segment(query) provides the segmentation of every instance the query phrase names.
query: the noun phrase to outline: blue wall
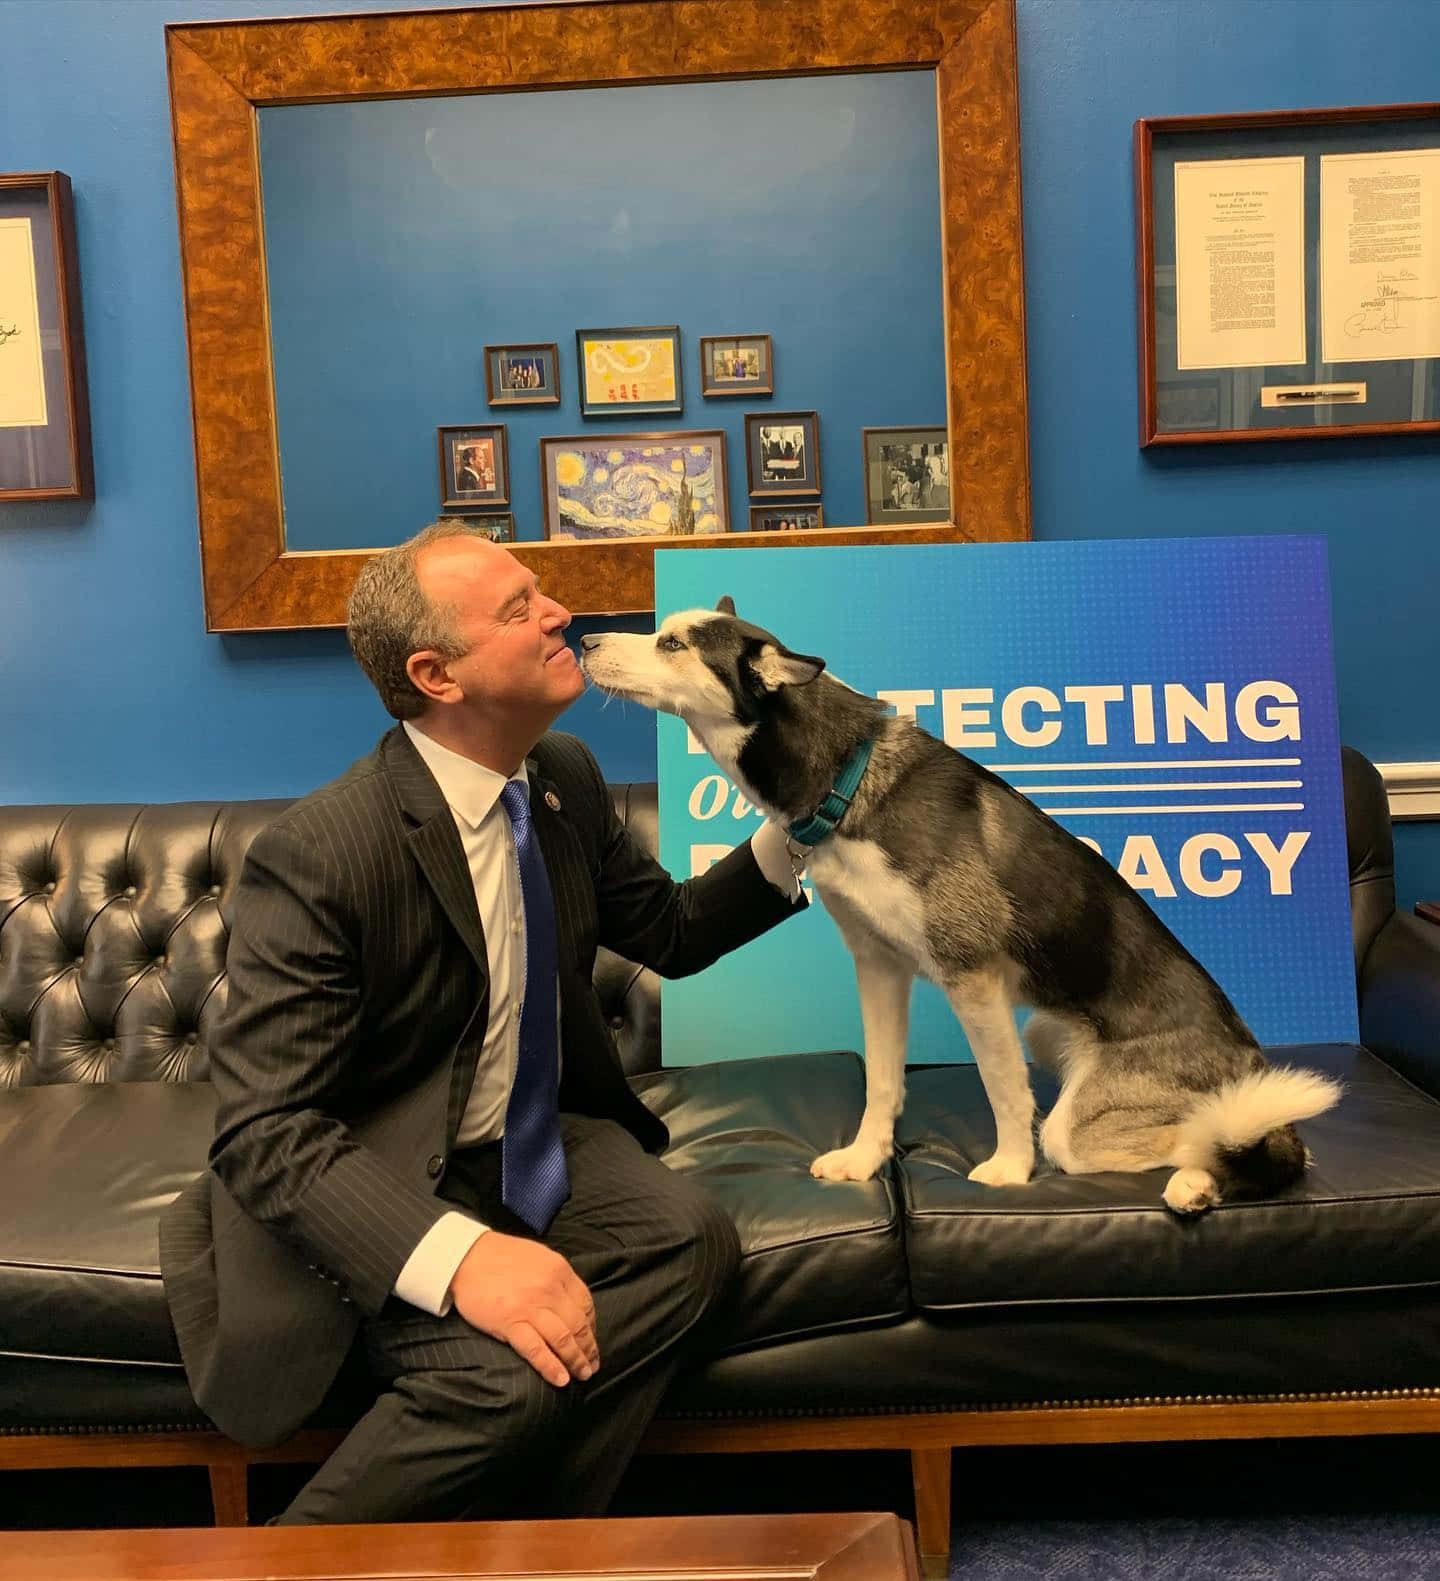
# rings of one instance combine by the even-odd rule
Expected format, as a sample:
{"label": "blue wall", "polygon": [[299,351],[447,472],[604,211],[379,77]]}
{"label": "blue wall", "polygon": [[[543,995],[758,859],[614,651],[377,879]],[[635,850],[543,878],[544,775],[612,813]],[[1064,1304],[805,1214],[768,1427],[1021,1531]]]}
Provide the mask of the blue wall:
{"label": "blue wall", "polygon": [[[436,425],[506,424],[511,495],[519,538],[543,538],[538,454],[541,435],[720,428],[727,433],[729,524],[749,526],[744,417],[748,411],[818,410],[824,510],[836,524],[865,520],[861,428],[945,422],[945,385],[934,73],[912,72],[502,95],[261,109],[267,259],[288,544],[302,550],[396,543],[440,510]],[[685,410],[673,415],[580,417],[577,329],[679,323]],[[558,342],[562,405],[487,408],[481,350],[484,343]],[[701,396],[700,335],[772,333],[774,395],[759,399]]]}
{"label": "blue wall", "polygon": [[[166,20],[335,10],[334,1],[148,0],[0,0],[5,80],[0,102],[0,169],[65,169],[75,182],[99,497],[95,505],[0,506],[0,797],[8,801],[297,793],[340,770],[387,722],[337,632],[211,637],[203,629],[162,25]],[[1440,760],[1436,594],[1440,579],[1440,446],[1399,440],[1226,447],[1153,457],[1136,449],[1131,121],[1139,115],[1433,99],[1440,49],[1440,4],[1416,0],[1019,0],[1030,395],[1037,537],[1074,537],[1320,531],[1330,540],[1342,734],[1380,760]],[[569,717],[615,778],[652,775],[655,737],[649,716],[585,699]],[[1440,823],[1399,829],[1402,895],[1440,894]]]}

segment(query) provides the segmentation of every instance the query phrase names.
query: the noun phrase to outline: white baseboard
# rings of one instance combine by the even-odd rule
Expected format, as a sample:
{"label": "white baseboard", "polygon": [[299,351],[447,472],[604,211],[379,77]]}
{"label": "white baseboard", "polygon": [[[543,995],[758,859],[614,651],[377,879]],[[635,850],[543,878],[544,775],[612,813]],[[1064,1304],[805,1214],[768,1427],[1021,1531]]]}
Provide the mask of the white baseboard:
{"label": "white baseboard", "polygon": [[1381,763],[1375,764],[1385,782],[1392,821],[1435,819],[1440,819],[1440,761],[1404,763]]}

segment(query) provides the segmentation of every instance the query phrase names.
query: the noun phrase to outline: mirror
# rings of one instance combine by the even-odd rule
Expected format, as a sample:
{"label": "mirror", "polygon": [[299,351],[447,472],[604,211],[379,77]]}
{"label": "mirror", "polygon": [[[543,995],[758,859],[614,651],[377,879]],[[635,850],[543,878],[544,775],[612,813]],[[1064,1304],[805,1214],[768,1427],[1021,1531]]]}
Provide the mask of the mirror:
{"label": "mirror", "polygon": [[[619,1],[168,27],[208,629],[229,630],[343,624],[345,598],[367,550],[400,539],[440,512],[446,455],[473,440],[488,465],[485,500],[517,523],[515,550],[577,614],[651,609],[655,543],[721,545],[1010,538],[1029,536],[1013,0],[939,0],[921,26],[907,0],[822,0],[801,10],[777,0]],[[540,475],[541,438],[717,431],[729,458],[719,537],[606,536],[576,528]],[[683,402],[664,416],[581,414],[576,329],[679,324]],[[751,532],[745,415],[773,411],[801,434],[817,412],[825,507],[812,529]],[[950,521],[885,526],[866,497],[861,430],[905,423],[948,427]],[[701,336],[771,336],[774,392],[743,400],[702,392]],[[486,344],[555,345],[560,403],[488,403]]]}

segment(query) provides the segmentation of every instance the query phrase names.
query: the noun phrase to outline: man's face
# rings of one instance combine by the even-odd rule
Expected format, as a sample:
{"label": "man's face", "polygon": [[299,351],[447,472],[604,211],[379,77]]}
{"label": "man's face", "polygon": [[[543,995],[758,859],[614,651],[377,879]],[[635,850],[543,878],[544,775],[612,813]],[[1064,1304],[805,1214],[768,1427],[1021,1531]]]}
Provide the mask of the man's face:
{"label": "man's face", "polygon": [[564,606],[540,592],[534,575],[503,547],[483,539],[447,538],[420,551],[416,572],[422,588],[433,603],[452,605],[457,613],[456,627],[467,648],[464,656],[445,664],[450,677],[463,693],[462,706],[544,730],[584,689],[584,677],[562,634],[572,618]]}

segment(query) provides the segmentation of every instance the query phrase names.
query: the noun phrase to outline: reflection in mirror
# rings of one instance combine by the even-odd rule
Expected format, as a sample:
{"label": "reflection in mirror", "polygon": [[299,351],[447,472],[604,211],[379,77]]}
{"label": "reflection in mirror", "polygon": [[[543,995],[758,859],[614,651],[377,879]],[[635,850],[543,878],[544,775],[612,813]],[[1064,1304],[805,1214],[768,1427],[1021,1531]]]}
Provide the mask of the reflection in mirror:
{"label": "reflection in mirror", "polygon": [[[263,107],[258,110],[266,259],[287,548],[291,551],[377,547],[404,539],[442,511],[437,430],[505,423],[516,539],[546,536],[539,456],[544,436],[720,429],[728,436],[726,526],[748,528],[743,416],[764,409],[818,411],[826,526],[866,521],[863,428],[947,423],[935,72],[913,71]],[[580,416],[575,330],[679,324],[684,411],[666,416]],[[749,401],[702,395],[700,336],[772,336],[773,392]],[[557,343],[560,404],[487,405],[485,346]],[[664,502],[650,499],[642,518],[667,532]],[[640,502],[631,501],[615,517],[639,532]]]}

